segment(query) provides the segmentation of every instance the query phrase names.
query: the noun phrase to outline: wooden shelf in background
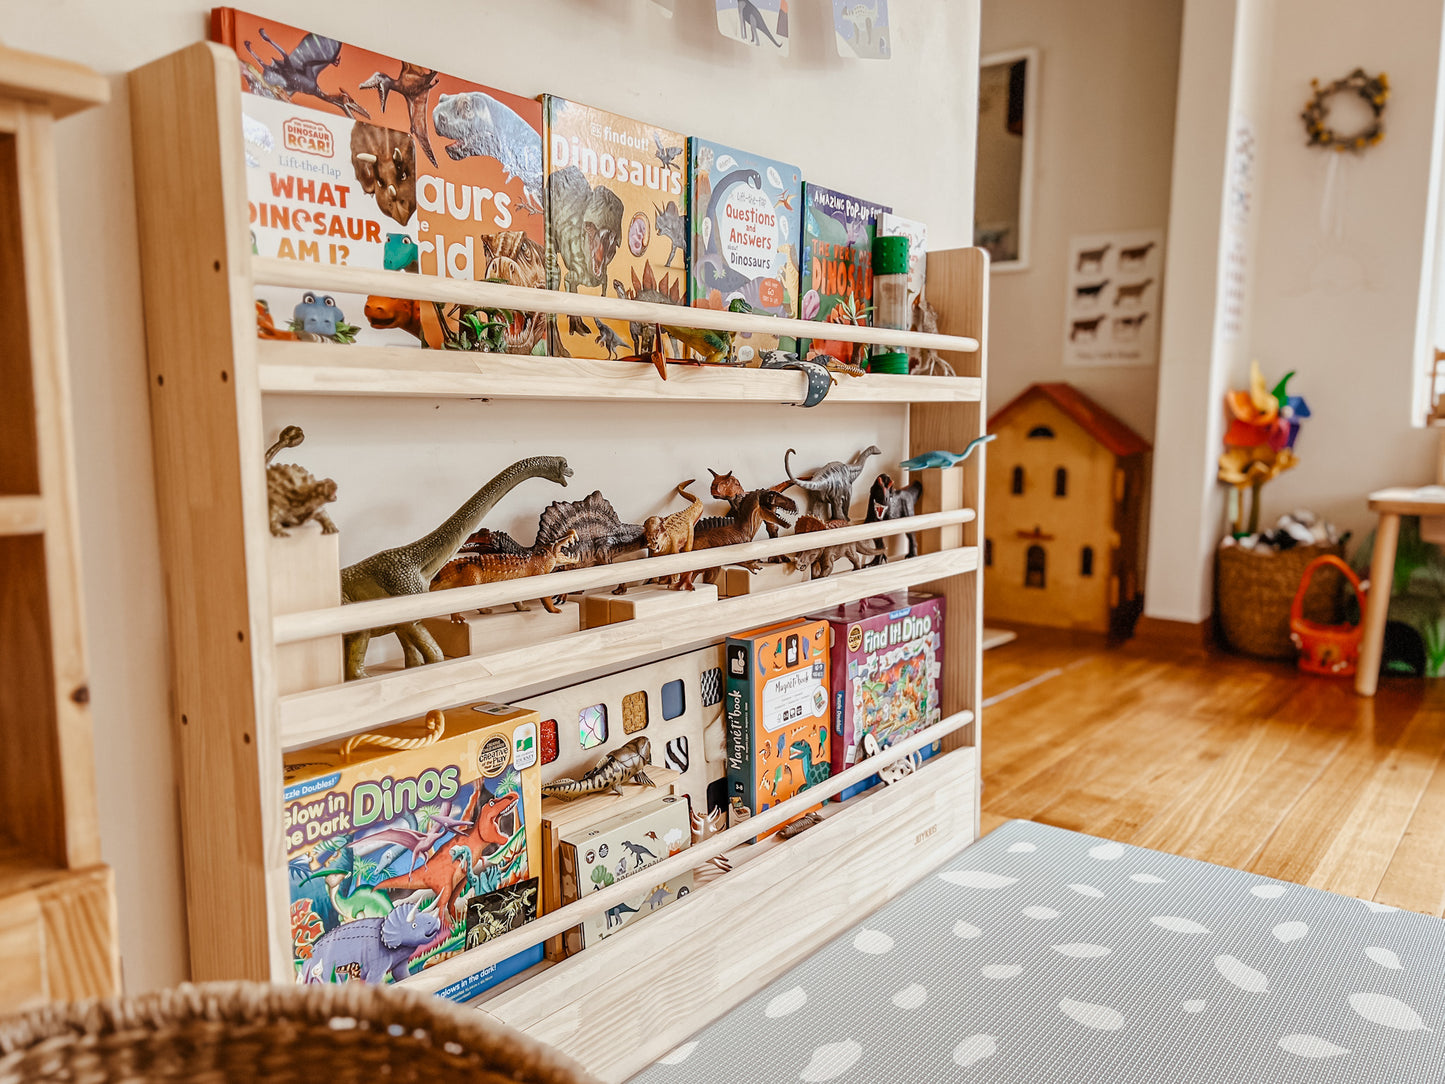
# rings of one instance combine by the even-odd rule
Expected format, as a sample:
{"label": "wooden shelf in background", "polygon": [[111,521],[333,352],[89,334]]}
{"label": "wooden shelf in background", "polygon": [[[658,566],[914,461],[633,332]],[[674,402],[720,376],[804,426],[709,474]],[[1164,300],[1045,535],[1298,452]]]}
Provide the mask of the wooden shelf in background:
{"label": "wooden shelf in background", "polygon": [[12,496],[0,496],[0,536],[30,535],[42,533],[44,529],[44,499],[37,495],[14,495]]}

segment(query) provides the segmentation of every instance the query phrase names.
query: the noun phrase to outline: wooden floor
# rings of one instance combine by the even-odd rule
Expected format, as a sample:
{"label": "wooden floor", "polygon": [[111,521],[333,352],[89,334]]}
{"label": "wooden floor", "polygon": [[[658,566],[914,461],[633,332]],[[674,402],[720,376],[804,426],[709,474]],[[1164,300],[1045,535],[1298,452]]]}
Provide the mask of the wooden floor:
{"label": "wooden floor", "polygon": [[1089,635],[1022,629],[1019,639],[984,655],[983,830],[1013,818],[1028,819],[1439,916],[1445,911],[1445,682],[1386,678],[1374,700],[1355,697],[1351,680],[1302,678],[1292,665],[1255,662],[1223,654],[1172,654],[1135,645],[1112,649]]}

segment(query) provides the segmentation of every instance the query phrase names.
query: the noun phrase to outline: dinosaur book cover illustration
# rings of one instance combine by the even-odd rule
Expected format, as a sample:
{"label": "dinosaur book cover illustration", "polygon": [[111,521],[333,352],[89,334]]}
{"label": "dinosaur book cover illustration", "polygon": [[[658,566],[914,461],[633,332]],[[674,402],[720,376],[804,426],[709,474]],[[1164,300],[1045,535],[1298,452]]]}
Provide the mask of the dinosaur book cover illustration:
{"label": "dinosaur book cover illustration", "polygon": [[695,884],[691,870],[662,883],[647,877],[647,868],[689,847],[692,840],[688,803],[683,797],[665,796],[590,826],[563,832],[560,839],[559,858],[561,901],[565,905],[626,878],[637,877],[638,893],[599,914],[591,915],[563,935],[564,952],[570,956],[619,930],[631,922],[691,893]]}
{"label": "dinosaur book cover illustration", "polygon": [[[941,720],[942,671],[945,599],[917,591],[864,599],[817,615],[831,624],[831,681],[834,726],[831,765],[835,774],[863,759],[862,744],[870,733],[883,748]],[[878,776],[874,776],[839,793],[842,801],[877,784]],[[938,746],[924,749],[925,759]]]}
{"label": "dinosaur book cover illustration", "polygon": [[[416,272],[467,280],[497,279],[529,287],[545,286],[545,197],[541,104],[234,8],[212,10],[212,38],[234,51],[240,60],[248,201],[254,253],[318,264]],[[261,286],[256,291],[258,334],[264,338],[545,354],[547,320],[535,314],[393,298]]]}
{"label": "dinosaur book cover illustration", "polygon": [[[871,323],[872,288],[871,253],[878,215],[892,209],[807,182],[803,194],[803,252],[802,256],[800,318],[838,324],[867,325]],[[857,344],[817,337],[804,343],[804,356],[811,357],[823,353],[857,364],[867,357],[867,348]]]}
{"label": "dinosaur book cover illustration", "polygon": [[[798,255],[801,238],[801,174],[798,167],[695,137],[690,140],[692,168],[691,267],[691,297],[693,306],[721,309],[740,298],[754,311],[787,317],[797,317],[800,273]],[[760,352],[778,348],[779,336],[747,334],[733,336],[733,360],[745,365],[758,365]]]}
{"label": "dinosaur book cover illustration", "polygon": [[782,623],[729,637],[725,645],[725,713],[727,748],[728,789],[731,802],[758,814],[830,776],[831,748],[829,629],[827,621],[807,619]]}
{"label": "dinosaur book cover illustration", "polygon": [[[554,96],[547,96],[547,282],[554,289],[684,306],[688,299],[688,210],[687,141],[681,134]],[[610,358],[648,354],[659,348],[672,358],[687,357],[687,348],[666,333],[658,344],[656,325],[557,316],[554,321],[553,350],[559,357]]]}
{"label": "dinosaur book cover illustration", "polygon": [[[461,952],[478,926],[515,925],[537,913],[537,879],[541,873],[538,715],[527,709],[484,703],[389,727],[382,732],[287,754],[284,764],[284,823],[291,892],[291,922],[296,973],[300,982],[362,981],[376,983],[399,980]],[[542,958],[540,945],[446,988],[443,995],[461,1001]],[[471,906],[479,901],[499,919],[474,918]]]}

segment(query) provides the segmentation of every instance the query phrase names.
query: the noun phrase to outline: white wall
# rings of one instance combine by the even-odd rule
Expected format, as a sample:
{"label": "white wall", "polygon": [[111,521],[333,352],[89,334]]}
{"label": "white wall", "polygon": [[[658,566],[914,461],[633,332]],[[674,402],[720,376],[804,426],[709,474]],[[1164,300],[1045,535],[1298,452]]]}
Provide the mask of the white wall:
{"label": "white wall", "polygon": [[1069,381],[1099,401],[1149,439],[1154,435],[1156,368],[1064,368],[1062,354],[1068,239],[1074,235],[1164,226],[1168,217],[1182,0],[983,0],[982,53],[987,54],[1035,45],[1040,51],[1030,270],[995,273],[992,278],[989,406],[996,410],[1034,381]]}
{"label": "white wall", "polygon": [[[826,0],[792,0],[792,57],[785,61],[718,37],[710,6],[631,0],[432,1],[408,7],[377,0],[256,1],[253,7],[302,26],[524,94],[551,91],[798,162],[821,183],[893,204],[900,213],[929,221],[932,247],[968,245],[971,234],[979,0],[893,0],[894,60],[884,66],[844,61],[835,55]],[[127,986],[140,991],[181,980],[186,970],[176,814],[168,721],[165,628],[155,517],[125,84],[117,78],[111,107],[65,122],[59,132],[66,292],[71,300],[72,367],[84,569],[103,840],[107,860],[116,866]],[[785,408],[762,412],[695,407],[661,416],[641,409],[523,408],[457,403],[403,405],[283,401],[268,404],[268,426],[299,420],[311,435],[299,459],[337,477],[342,495],[336,510],[345,561],[427,530],[515,454],[568,453],[578,471],[567,498],[602,486],[627,516],[645,516],[673,483],[710,465],[770,482],[789,443],[811,462],[849,453],[874,438],[895,458],[902,450],[903,413],[880,418],[852,410],[806,417]],[[0,0],[6,44],[122,72],[205,36],[207,5],[199,0],[77,0],[49,5]],[[498,511],[497,525],[523,532],[534,509],[562,494],[537,482]],[[602,441],[609,453],[585,458]]]}

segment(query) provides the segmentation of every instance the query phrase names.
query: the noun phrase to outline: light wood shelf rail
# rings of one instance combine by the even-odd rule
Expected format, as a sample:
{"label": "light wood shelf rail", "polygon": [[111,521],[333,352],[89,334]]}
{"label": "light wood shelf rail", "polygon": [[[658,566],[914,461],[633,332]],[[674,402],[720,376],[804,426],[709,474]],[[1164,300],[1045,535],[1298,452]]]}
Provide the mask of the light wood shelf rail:
{"label": "light wood shelf rail", "polygon": [[45,499],[38,495],[15,495],[13,496],[0,496],[0,536],[17,536],[43,533],[45,524]]}

